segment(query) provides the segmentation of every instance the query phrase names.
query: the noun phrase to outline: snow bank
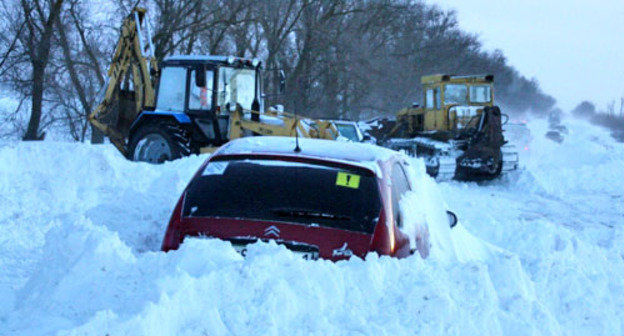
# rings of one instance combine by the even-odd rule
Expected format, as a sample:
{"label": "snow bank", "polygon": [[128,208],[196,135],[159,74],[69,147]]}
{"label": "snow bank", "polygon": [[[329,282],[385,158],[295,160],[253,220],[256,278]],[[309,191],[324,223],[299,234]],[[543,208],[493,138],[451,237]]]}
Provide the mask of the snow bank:
{"label": "snow bank", "polygon": [[475,235],[494,245],[503,247],[518,258],[527,277],[532,282],[540,302],[549,311],[565,335],[620,335],[624,333],[624,261],[624,249],[622,245],[624,217],[624,170],[624,146],[617,143],[602,129],[577,120],[565,120],[570,132],[561,145],[545,138],[547,124],[543,121],[530,122],[532,137],[528,153],[524,153],[523,169],[496,182],[477,185],[473,183],[448,183],[441,186],[448,202],[463,220],[463,224]]}
{"label": "snow bank", "polygon": [[[493,183],[446,183],[439,186],[424,174],[423,162],[415,159],[410,174],[416,188],[402,204],[411,223],[426,221],[430,226],[432,246],[430,259],[415,257],[399,260],[375,255],[336,263],[300,260],[282,246],[261,243],[251,246],[244,259],[225,242],[211,239],[188,239],[177,252],[164,253],[157,251],[172,208],[182,189],[205,157],[192,157],[159,166],[127,162],[112,147],[47,142],[43,144],[15,143],[0,147],[0,297],[0,334],[17,335],[281,335],[285,334],[390,335],[567,335],[622,334],[624,295],[621,280],[624,276],[621,224],[622,216],[621,199],[611,198],[623,179],[614,170],[621,162],[597,153],[595,146],[615,146],[597,130],[588,131],[568,147],[577,151],[560,154],[562,162],[541,163],[539,157],[555,157],[546,139],[534,135],[535,151],[523,171]],[[584,184],[574,180],[573,172],[589,178],[591,165],[606,173]],[[450,231],[445,213],[448,205],[460,217],[460,224]],[[594,159],[585,164],[577,158],[579,147]]]}

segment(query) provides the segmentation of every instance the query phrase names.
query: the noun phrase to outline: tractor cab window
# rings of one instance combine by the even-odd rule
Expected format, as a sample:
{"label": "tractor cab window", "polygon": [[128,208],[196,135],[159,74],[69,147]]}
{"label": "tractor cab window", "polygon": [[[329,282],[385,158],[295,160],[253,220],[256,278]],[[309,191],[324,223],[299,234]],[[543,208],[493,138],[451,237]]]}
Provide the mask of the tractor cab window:
{"label": "tractor cab window", "polygon": [[158,92],[157,108],[160,110],[169,111],[184,112],[184,107],[186,91],[187,75],[187,68],[183,67],[165,67],[162,71]]}
{"label": "tractor cab window", "polygon": [[491,89],[489,85],[474,85],[470,87],[470,101],[473,103],[487,103],[491,101]]}
{"label": "tractor cab window", "polygon": [[467,104],[467,86],[462,84],[448,84],[445,88],[445,104]]}
{"label": "tractor cab window", "polygon": [[255,70],[251,69],[244,69],[228,67],[221,67],[219,71],[218,104],[220,106],[224,107],[228,103],[232,106],[238,103],[245,109],[251,109],[255,95],[256,85],[256,77]]}
{"label": "tractor cab window", "polygon": [[212,106],[213,78],[213,70],[206,70],[206,86],[202,87],[198,87],[196,84],[195,79],[196,78],[195,73],[196,70],[192,70],[190,77],[190,84],[189,88],[190,92],[189,97],[189,110],[210,110]]}

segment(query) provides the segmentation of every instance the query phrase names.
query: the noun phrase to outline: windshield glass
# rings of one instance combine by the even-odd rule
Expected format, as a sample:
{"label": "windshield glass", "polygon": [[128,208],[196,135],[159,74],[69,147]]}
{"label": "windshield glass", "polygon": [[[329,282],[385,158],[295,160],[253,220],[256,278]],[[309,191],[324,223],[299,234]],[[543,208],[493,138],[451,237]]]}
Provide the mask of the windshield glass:
{"label": "windshield glass", "polygon": [[183,215],[187,217],[215,217],[238,218],[295,223],[323,226],[371,234],[374,229],[381,206],[376,178],[370,172],[306,163],[300,163],[276,160],[242,159],[244,160],[213,161],[208,164],[200,176],[191,182],[185,200]]}
{"label": "windshield glass", "polygon": [[219,71],[218,104],[220,106],[224,106],[228,103],[234,106],[234,103],[239,103],[244,109],[251,109],[255,95],[256,85],[255,70],[251,69],[243,69],[227,67],[221,67]]}
{"label": "windshield glass", "polygon": [[466,85],[460,84],[447,84],[445,90],[445,104],[467,104],[467,89]]}
{"label": "windshield glass", "polygon": [[491,101],[491,90],[489,85],[474,85],[470,87],[470,101],[474,103],[486,103]]}
{"label": "windshield glass", "polygon": [[190,92],[189,97],[189,106],[188,106],[190,110],[210,110],[212,106],[213,77],[213,70],[206,70],[206,85],[203,87],[198,87],[195,80],[196,74],[195,75],[196,70],[192,69],[190,77],[190,84],[189,88]]}
{"label": "windshield glass", "polygon": [[183,67],[165,67],[162,71],[158,92],[157,107],[159,110],[170,111],[184,111],[185,96],[186,90],[186,84],[187,69]]}
{"label": "windshield glass", "polygon": [[355,142],[359,142],[360,140],[358,136],[358,133],[355,125],[349,124],[345,124],[335,123],[335,125],[339,132],[341,136],[345,137],[350,140]]}

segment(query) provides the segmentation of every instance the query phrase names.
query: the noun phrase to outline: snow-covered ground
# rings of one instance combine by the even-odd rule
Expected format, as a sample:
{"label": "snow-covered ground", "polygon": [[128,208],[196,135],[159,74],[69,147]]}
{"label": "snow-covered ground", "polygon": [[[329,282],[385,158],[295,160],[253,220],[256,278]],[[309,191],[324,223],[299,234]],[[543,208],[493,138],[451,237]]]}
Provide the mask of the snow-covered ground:
{"label": "snow-covered ground", "polygon": [[[453,182],[437,185],[423,175],[423,163],[417,160],[414,175],[419,187],[402,206],[411,206],[410,220],[427,220],[432,228],[432,254],[426,261],[416,257],[399,260],[370,254],[366,261],[356,259],[339,262],[301,260],[276,244],[253,245],[244,259],[223,241],[190,239],[177,251],[166,253],[157,251],[172,208],[182,189],[205,157],[192,157],[158,166],[128,162],[112,147],[49,142],[0,144],[0,335],[493,335],[624,335],[624,145],[614,142],[605,130],[569,119],[570,134],[561,145],[544,138],[546,124],[537,120],[529,124],[534,137],[521,157],[523,169],[497,181],[479,184]],[[453,231],[445,230],[440,215],[447,205],[459,216],[461,223]]]}

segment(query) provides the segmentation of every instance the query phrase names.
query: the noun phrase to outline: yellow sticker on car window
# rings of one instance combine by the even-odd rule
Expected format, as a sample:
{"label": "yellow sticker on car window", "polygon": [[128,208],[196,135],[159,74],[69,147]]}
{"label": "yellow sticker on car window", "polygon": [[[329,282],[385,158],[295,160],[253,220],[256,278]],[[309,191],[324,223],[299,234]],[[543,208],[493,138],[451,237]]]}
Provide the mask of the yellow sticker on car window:
{"label": "yellow sticker on car window", "polygon": [[336,185],[338,186],[347,187],[355,189],[359,189],[360,180],[360,176],[355,174],[351,174],[342,172],[338,172],[336,180]]}

